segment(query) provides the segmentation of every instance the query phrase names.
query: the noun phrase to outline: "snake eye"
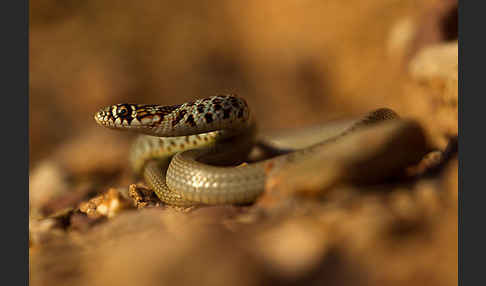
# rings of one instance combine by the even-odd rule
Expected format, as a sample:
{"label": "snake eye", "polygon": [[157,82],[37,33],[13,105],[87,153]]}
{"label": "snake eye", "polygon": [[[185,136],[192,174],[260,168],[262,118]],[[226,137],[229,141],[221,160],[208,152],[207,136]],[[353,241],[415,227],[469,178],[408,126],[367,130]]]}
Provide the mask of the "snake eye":
{"label": "snake eye", "polygon": [[127,107],[123,106],[119,107],[118,111],[118,115],[123,116],[127,114],[128,112],[128,111]]}

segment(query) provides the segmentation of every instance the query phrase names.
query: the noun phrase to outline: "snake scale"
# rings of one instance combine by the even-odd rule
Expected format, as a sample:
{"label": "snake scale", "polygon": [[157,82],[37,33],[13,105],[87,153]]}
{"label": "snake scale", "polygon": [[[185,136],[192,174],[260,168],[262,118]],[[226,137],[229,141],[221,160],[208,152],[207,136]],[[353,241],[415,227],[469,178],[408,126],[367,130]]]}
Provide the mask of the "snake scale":
{"label": "snake scale", "polygon": [[397,118],[397,114],[392,109],[382,108],[369,113],[338,135],[305,148],[254,163],[235,165],[244,161],[256,142],[256,125],[251,117],[248,105],[243,98],[233,95],[218,95],[178,105],[164,106],[149,104],[117,104],[100,109],[94,117],[99,125],[112,129],[132,131],[143,134],[136,139],[131,149],[130,162],[135,172],[142,175],[149,186],[164,203],[180,206],[224,204],[237,204],[253,202],[263,192],[269,172],[297,161],[306,159],[328,143],[336,140],[363,126],[382,121]]}

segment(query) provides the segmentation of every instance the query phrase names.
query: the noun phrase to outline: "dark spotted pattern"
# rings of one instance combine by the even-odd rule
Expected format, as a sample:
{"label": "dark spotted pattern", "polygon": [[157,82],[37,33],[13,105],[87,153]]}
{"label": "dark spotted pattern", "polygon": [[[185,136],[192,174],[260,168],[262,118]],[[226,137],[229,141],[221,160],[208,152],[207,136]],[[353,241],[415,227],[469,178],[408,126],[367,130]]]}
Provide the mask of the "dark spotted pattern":
{"label": "dark spotted pattern", "polygon": [[230,117],[231,109],[224,109],[223,112],[223,119],[228,119]]}
{"label": "dark spotted pattern", "polygon": [[213,99],[212,103],[215,104],[221,104],[222,102],[222,100],[218,98],[214,98],[216,99]]}
{"label": "dark spotted pattern", "polygon": [[197,111],[200,113],[203,113],[204,111],[205,106],[203,104],[199,104],[197,107]]}
{"label": "dark spotted pattern", "polygon": [[233,107],[237,108],[241,108],[240,107],[238,100],[236,98],[232,97],[231,99],[230,97],[230,101]]}
{"label": "dark spotted pattern", "polygon": [[172,126],[174,126],[178,124],[184,117],[187,112],[187,111],[183,109],[184,110],[180,110],[178,114],[174,120],[172,122]]}
{"label": "dark spotted pattern", "polygon": [[166,115],[181,107],[181,105],[165,106],[161,106],[157,105],[155,109],[156,109],[156,113],[162,113]]}
{"label": "dark spotted pattern", "polygon": [[206,122],[209,124],[213,122],[213,118],[211,113],[208,113],[204,115]]}
{"label": "dark spotted pattern", "polygon": [[187,123],[193,127],[196,127],[196,123],[194,119],[194,117],[191,113],[186,120],[186,124]]}
{"label": "dark spotted pattern", "polygon": [[[166,133],[171,127],[175,130],[197,130],[206,128],[203,124],[209,124],[214,125],[216,121],[222,120],[227,121],[231,119],[244,120],[248,115],[246,102],[241,98],[231,95],[219,95],[179,105],[164,106],[149,104],[119,104],[105,107],[94,116],[98,123],[109,128],[122,129],[127,129],[130,127],[136,127],[135,130],[149,134],[156,132],[160,135]],[[225,122],[220,126],[225,126],[232,123],[232,120]],[[161,128],[153,128],[161,125]]]}

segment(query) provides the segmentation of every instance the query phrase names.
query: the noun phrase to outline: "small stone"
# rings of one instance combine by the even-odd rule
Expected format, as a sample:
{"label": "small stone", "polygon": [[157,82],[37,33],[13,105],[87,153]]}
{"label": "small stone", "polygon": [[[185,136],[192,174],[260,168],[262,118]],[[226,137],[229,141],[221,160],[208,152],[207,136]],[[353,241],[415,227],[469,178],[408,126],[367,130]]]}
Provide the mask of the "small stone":
{"label": "small stone", "polygon": [[80,211],[87,214],[90,218],[97,218],[100,216],[105,216],[111,218],[115,216],[122,211],[130,207],[129,201],[124,198],[115,188],[111,188],[105,193],[100,195],[93,198],[86,202],[82,202],[79,207]]}

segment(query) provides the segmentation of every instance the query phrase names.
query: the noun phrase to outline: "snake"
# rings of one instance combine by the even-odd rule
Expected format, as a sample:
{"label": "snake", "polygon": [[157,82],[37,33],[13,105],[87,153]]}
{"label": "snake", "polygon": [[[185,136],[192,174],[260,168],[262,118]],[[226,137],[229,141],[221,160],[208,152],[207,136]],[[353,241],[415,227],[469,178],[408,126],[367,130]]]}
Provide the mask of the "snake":
{"label": "snake", "polygon": [[364,126],[383,121],[398,118],[397,114],[389,108],[381,108],[370,112],[340,133],[304,148],[293,150],[259,161],[247,163],[245,159],[258,142],[256,124],[245,98],[232,94],[221,94],[181,104],[166,106],[154,104],[140,104],[122,103],[104,107],[95,113],[94,120],[101,126],[122,131],[132,131],[140,134],[132,144],[129,157],[130,165],[135,173],[142,176],[147,184],[155,193],[160,200],[169,205],[180,206],[233,204],[245,204],[254,202],[264,191],[265,183],[271,172],[313,156],[327,144],[345,136]]}

